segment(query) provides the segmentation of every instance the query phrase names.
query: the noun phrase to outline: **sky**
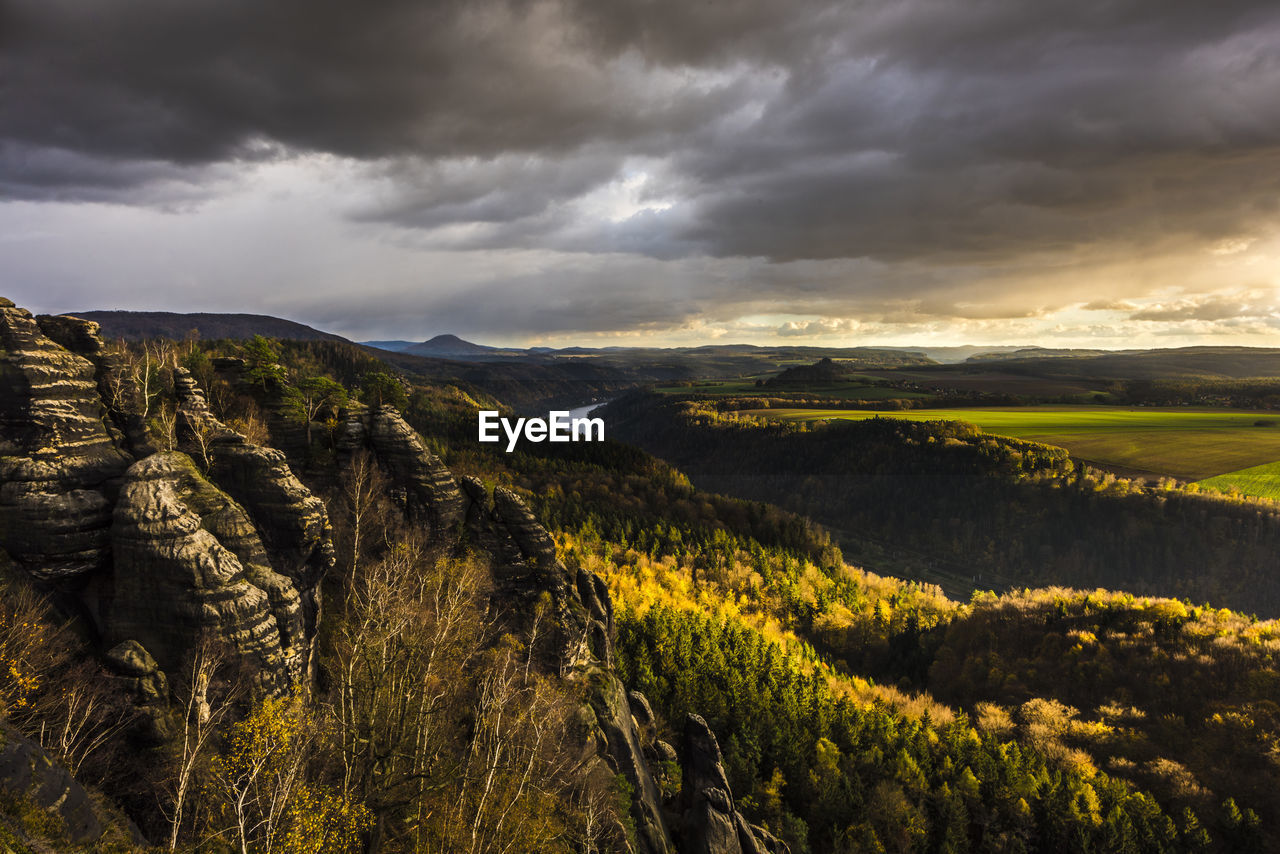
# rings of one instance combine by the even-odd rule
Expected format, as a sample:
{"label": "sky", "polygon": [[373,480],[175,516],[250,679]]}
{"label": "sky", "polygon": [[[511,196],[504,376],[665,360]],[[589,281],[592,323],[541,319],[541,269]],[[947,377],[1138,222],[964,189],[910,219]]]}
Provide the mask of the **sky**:
{"label": "sky", "polygon": [[1002,344],[1104,348],[1209,345],[1280,346],[1280,5],[1267,0],[373,0],[0,0],[0,294],[38,313],[101,309],[254,312],[283,316],[356,339],[423,339],[442,332],[501,345],[776,343],[827,345]]}

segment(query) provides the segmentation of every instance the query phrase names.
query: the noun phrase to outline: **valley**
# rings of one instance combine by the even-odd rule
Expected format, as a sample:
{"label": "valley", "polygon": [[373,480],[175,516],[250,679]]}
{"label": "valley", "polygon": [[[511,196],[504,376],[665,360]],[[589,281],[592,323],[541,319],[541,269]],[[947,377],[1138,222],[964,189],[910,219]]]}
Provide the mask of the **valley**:
{"label": "valley", "polygon": [[[163,339],[108,345],[86,321],[31,316],[6,306],[5,358],[11,376],[76,376],[0,395],[6,440],[0,652],[16,668],[0,676],[12,738],[56,762],[76,762],[76,785],[111,804],[92,818],[118,851],[139,850],[127,827],[194,852],[236,789],[224,772],[261,750],[274,763],[295,755],[328,833],[318,851],[455,849],[475,827],[482,851],[510,844],[571,854],[589,849],[671,854],[702,850],[717,822],[738,823],[737,849],[799,854],[841,850],[1262,850],[1280,837],[1277,769],[1258,750],[1280,737],[1273,701],[1280,612],[1280,510],[1268,501],[1190,488],[1183,478],[1270,458],[1269,410],[1023,401],[1002,406],[939,406],[972,390],[898,388],[865,362],[786,362],[735,380],[719,353],[684,357],[690,379],[648,391],[667,364],[636,353],[573,360],[448,361],[317,339]],[[510,414],[595,399],[607,442],[477,443],[477,412]],[[219,638],[218,715],[194,766],[174,765],[187,668],[200,666],[204,637]],[[66,850],[74,820],[39,801],[0,808],[0,829],[26,850]],[[128,715],[89,713],[82,738],[61,744],[39,737],[69,714],[58,702],[89,684]],[[463,759],[496,738],[507,752],[492,755],[507,813],[478,800],[481,782]],[[55,657],[14,658],[33,624],[70,631]],[[48,443],[66,449],[68,487],[35,479]],[[401,746],[408,764],[379,762],[362,746],[375,737]],[[1128,478],[1092,464],[1094,456],[1160,473],[1159,479]],[[175,821],[172,781],[185,775],[201,783]],[[285,793],[282,833],[300,833],[303,802]],[[260,740],[280,728],[304,735],[305,754]],[[733,793],[724,809],[696,812],[708,785]],[[176,617],[200,601],[223,602],[191,626]],[[31,407],[30,394],[64,395],[71,407]],[[77,519],[74,550],[60,546],[63,519]],[[335,771],[345,763],[368,770],[354,783]],[[395,710],[403,690],[426,705]],[[440,740],[413,747],[420,726]],[[524,792],[514,768],[540,781]],[[879,410],[848,405],[872,395]],[[227,570],[196,572],[206,558]]]}

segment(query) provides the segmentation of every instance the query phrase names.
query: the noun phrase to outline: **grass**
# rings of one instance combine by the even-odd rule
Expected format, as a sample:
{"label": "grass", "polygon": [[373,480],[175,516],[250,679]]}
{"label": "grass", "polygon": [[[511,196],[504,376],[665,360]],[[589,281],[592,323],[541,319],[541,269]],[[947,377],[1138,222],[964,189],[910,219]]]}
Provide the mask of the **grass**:
{"label": "grass", "polygon": [[1065,448],[1075,457],[1107,466],[1194,481],[1241,475],[1255,467],[1280,460],[1280,427],[1274,424],[1275,413],[1215,409],[1048,405],[1040,406],[889,411],[796,409],[753,410],[749,414],[791,421],[827,419],[859,420],[876,416],[917,420],[960,420],[973,423],[989,433],[1040,442]]}
{"label": "grass", "polygon": [[1198,485],[1204,488],[1228,493],[1233,489],[1243,494],[1280,500],[1280,462],[1273,462],[1228,473],[1200,481]]}
{"label": "grass", "polygon": [[756,386],[754,377],[747,379],[699,381],[692,385],[659,387],[655,391],[665,394],[694,394],[711,397],[734,396],[753,396],[783,399],[792,398],[830,398],[848,400],[877,400],[922,398],[931,396],[924,393],[879,386],[854,383],[817,383],[793,387],[772,387]]}

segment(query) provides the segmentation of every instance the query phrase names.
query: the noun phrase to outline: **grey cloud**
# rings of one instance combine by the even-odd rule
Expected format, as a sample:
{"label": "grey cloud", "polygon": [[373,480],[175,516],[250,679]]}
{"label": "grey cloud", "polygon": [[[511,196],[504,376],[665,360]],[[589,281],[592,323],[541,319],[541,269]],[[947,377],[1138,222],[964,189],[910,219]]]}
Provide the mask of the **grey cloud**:
{"label": "grey cloud", "polygon": [[220,163],[198,168],[186,167],[162,160],[121,160],[54,148],[41,148],[0,141],[0,198],[12,201],[70,201],[143,205],[172,210],[181,210],[211,198],[221,185],[233,180],[232,170]]}
{"label": "grey cloud", "polygon": [[0,132],[11,141],[101,156],[191,164],[240,158],[264,140],[307,151],[322,151],[364,159],[393,156],[490,157],[509,151],[558,152],[598,139],[619,141],[687,131],[735,97],[733,80],[719,87],[682,87],[679,78],[663,79],[640,58],[625,62],[623,45],[604,53],[587,38],[571,4],[517,0],[390,0],[356,6],[339,0],[287,0],[267,4],[242,0],[199,0],[177,4],[155,0],[122,0],[107,7],[66,0],[13,0],[5,5],[5,45],[0,57],[0,77],[10,82],[0,109]]}
{"label": "grey cloud", "polygon": [[[685,0],[393,0],[357,5],[337,0],[115,0],[8,0],[0,9],[0,191],[8,198],[176,205],[217,193],[222,178],[254,164],[319,152],[356,161],[359,188],[338,212],[397,246],[457,252],[532,249],[584,256],[589,260],[492,280],[464,294],[422,296],[422,312],[451,312],[461,323],[526,325],[529,331],[595,330],[772,312],[867,320],[1026,318],[1072,303],[1099,310],[1096,292],[1018,293],[1019,277],[1053,261],[1086,274],[1090,263],[1148,252],[1179,252],[1275,227],[1280,189],[1280,12],[1267,0],[1084,0],[953,2],[949,0],[817,0],[690,3]],[[653,164],[645,192],[654,205],[616,222],[589,207],[638,160]],[[1135,310],[1134,319],[1202,319],[1229,307],[1202,302]],[[354,299],[345,311],[375,311]]]}
{"label": "grey cloud", "polygon": [[375,171],[378,185],[385,188],[374,201],[354,214],[357,219],[376,221],[389,220],[408,227],[431,228],[457,223],[508,223],[542,215],[556,204],[579,197],[618,174],[622,159],[614,153],[586,152],[556,158],[521,155],[502,155],[484,160],[472,158],[425,161],[420,158],[394,160]]}
{"label": "grey cloud", "polygon": [[835,334],[848,334],[856,332],[860,326],[858,321],[845,318],[820,318],[815,320],[799,322],[795,321],[787,322],[776,329],[775,334],[784,337],[806,337],[814,335]]}

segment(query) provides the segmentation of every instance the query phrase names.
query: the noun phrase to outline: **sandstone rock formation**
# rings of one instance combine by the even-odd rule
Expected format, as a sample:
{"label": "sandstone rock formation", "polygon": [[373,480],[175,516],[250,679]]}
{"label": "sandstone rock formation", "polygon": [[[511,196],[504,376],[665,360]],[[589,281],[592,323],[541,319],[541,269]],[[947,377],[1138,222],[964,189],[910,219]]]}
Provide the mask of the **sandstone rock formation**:
{"label": "sandstone rock formation", "polygon": [[144,417],[127,403],[142,396],[119,355],[108,350],[100,336],[98,323],[76,317],[40,315],[36,320],[42,332],[57,344],[69,351],[88,360],[94,367],[99,393],[113,426],[123,434],[125,449],[139,459],[159,449],[147,430]]}
{"label": "sandstone rock formation", "polygon": [[394,407],[387,405],[368,406],[353,402],[344,409],[337,447],[340,459],[346,464],[358,453],[369,453],[392,481],[394,497],[409,521],[424,525],[434,540],[455,539],[466,514],[466,501],[457,481],[440,459],[426,448],[421,439]]}
{"label": "sandstone rock formation", "polygon": [[[206,465],[208,478],[238,502],[247,513],[265,551],[265,564],[289,581],[301,605],[301,626],[296,631],[304,658],[301,672],[310,673],[310,640],[317,632],[320,617],[319,582],[335,563],[329,521],[323,502],[306,488],[291,471],[282,452],[252,444],[213,416],[203,394],[186,370],[179,368],[175,373],[175,391],[179,404],[179,446]],[[265,590],[275,590],[277,585],[267,584]],[[288,607],[282,599],[274,607]],[[277,600],[284,593],[273,593]]]}
{"label": "sandstone rock formation", "polygon": [[393,406],[381,405],[369,408],[368,437],[375,455],[404,493],[405,512],[410,520],[427,525],[435,538],[453,534],[464,515],[463,497],[457,483],[450,472],[436,456],[426,449],[417,433],[405,421]]}
{"label": "sandstone rock formation", "polygon": [[75,579],[106,568],[109,562],[108,530],[111,519],[111,483],[133,460],[121,447],[122,438],[108,428],[92,362],[69,352],[45,335],[31,314],[4,299],[0,304],[0,544],[30,575],[45,582]]}
{"label": "sandstone rock formation", "polygon": [[783,854],[788,847],[762,829],[751,826],[737,809],[723,765],[717,739],[703,718],[690,714],[686,719],[683,732],[682,787],[680,795],[682,854]]}
{"label": "sandstone rock formation", "polygon": [[279,452],[254,445],[213,418],[188,373],[173,371],[180,407],[179,446],[200,456],[204,473],[185,454],[158,453],[132,401],[137,397],[127,366],[102,343],[95,323],[72,317],[39,317],[0,299],[0,546],[31,579],[60,591],[65,607],[87,614],[111,651],[105,658],[116,670],[136,680],[142,701],[166,690],[164,671],[178,666],[202,639],[224,644],[244,661],[264,690],[281,691],[307,678],[319,615],[318,584],[333,562],[329,523],[323,504],[295,478]]}
{"label": "sandstone rock formation", "polygon": [[111,538],[115,553],[112,593],[103,618],[108,643],[136,640],[152,655],[165,672],[181,666],[190,652],[208,639],[227,646],[249,666],[265,689],[280,691],[302,681],[310,654],[299,595],[291,580],[272,570],[264,547],[248,514],[230,497],[203,478],[190,458],[178,452],[163,452],[139,462],[128,471],[115,512]]}

